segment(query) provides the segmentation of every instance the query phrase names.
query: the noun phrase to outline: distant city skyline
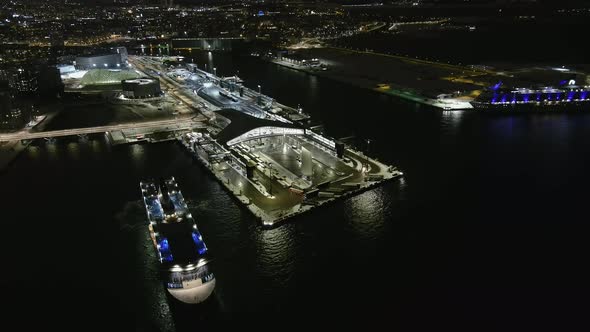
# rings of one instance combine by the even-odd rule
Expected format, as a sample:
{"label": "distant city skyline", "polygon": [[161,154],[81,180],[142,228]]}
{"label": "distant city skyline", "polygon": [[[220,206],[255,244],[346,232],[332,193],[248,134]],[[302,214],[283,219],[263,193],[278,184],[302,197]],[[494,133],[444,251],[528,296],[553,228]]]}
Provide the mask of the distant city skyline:
{"label": "distant city skyline", "polygon": [[[472,4],[475,5],[508,5],[512,4],[531,5],[574,6],[585,5],[588,3],[583,0],[573,0],[565,2],[558,2],[550,0],[414,0],[356,0],[268,0],[263,2],[259,0],[246,0],[242,2],[262,3],[266,3],[270,4],[275,3],[298,2],[321,3],[359,4],[378,3],[388,4],[403,3],[440,4],[458,4],[467,6]],[[77,0],[69,2],[76,2],[90,4],[123,4],[127,3],[132,4],[145,4],[160,5],[172,2],[175,5],[180,5],[222,3],[226,3],[237,2],[232,0]],[[38,0],[34,0],[30,2],[41,2]],[[65,3],[69,0],[63,0]]]}

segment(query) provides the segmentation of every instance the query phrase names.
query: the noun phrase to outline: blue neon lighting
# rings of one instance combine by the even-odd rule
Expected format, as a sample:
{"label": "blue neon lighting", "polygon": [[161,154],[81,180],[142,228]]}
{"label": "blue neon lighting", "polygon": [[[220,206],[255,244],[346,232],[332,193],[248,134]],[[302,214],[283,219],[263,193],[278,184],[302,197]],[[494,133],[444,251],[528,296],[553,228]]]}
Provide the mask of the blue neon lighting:
{"label": "blue neon lighting", "polygon": [[499,82],[492,87],[492,90],[495,91],[499,89],[502,84],[501,80],[500,82]]}
{"label": "blue neon lighting", "polygon": [[559,101],[561,97],[561,93],[557,93],[556,96],[556,100]]}
{"label": "blue neon lighting", "polygon": [[202,237],[200,233],[196,231],[193,231],[191,235],[192,235],[193,240],[196,245],[198,253],[201,255],[205,254],[207,252],[207,248],[205,244],[202,239]]}
{"label": "blue neon lighting", "polygon": [[537,93],[536,100],[539,101],[541,100],[542,94],[541,93]]}
{"label": "blue neon lighting", "polygon": [[547,94],[547,98],[549,101],[552,100],[552,95],[553,94],[549,93]]}
{"label": "blue neon lighting", "polygon": [[567,99],[569,101],[571,101],[574,97],[575,93],[574,91],[570,91],[568,94]]}
{"label": "blue neon lighting", "polygon": [[506,94],[502,94],[501,102],[504,103],[505,103],[507,98]]}
{"label": "blue neon lighting", "polygon": [[497,102],[497,99],[498,97],[496,93],[494,93],[492,98],[491,101],[492,104]]}
{"label": "blue neon lighting", "polygon": [[581,94],[581,98],[582,100],[586,100],[588,92],[589,91],[583,91]]}
{"label": "blue neon lighting", "polygon": [[514,94],[513,93],[511,102],[514,103],[516,102],[516,94]]}
{"label": "blue neon lighting", "polygon": [[163,261],[172,262],[173,258],[170,248],[167,238],[163,238],[158,242],[160,255]]}
{"label": "blue neon lighting", "polygon": [[523,97],[523,101],[525,102],[529,102],[529,97],[531,96],[527,93],[528,94],[524,94]]}
{"label": "blue neon lighting", "polygon": [[569,81],[567,80],[564,80],[560,81],[559,85],[564,85]]}

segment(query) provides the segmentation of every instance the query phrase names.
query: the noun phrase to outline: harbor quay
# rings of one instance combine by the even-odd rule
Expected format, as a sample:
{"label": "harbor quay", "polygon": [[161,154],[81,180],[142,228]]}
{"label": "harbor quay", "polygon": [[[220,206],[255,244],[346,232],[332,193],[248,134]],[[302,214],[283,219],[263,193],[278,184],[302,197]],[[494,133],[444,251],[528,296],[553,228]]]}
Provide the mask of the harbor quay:
{"label": "harbor quay", "polygon": [[190,155],[210,171],[231,194],[266,226],[275,226],[288,219],[342,198],[361,192],[403,175],[401,171],[377,161],[339,141],[326,136],[307,125],[310,117],[299,109],[280,104],[271,97],[261,93],[261,86],[257,91],[246,87],[238,76],[222,77],[216,76],[216,68],[211,68],[213,73],[201,69],[195,64],[176,61],[174,66],[164,66],[171,60],[155,57],[132,57],[131,62],[146,74],[160,76],[167,94],[172,95],[184,104],[190,104],[194,111],[205,118],[201,127],[177,132],[176,138]]}
{"label": "harbor quay", "polygon": [[335,152],[315,140],[309,135],[296,135],[268,133],[264,136],[229,146],[222,144],[205,132],[196,132],[186,133],[179,140],[189,153],[209,170],[227,190],[261,221],[263,226],[275,226],[290,218],[312,210],[325,204],[369,189],[403,175],[400,171],[368,157],[357,151],[346,149],[342,158],[337,157]]}

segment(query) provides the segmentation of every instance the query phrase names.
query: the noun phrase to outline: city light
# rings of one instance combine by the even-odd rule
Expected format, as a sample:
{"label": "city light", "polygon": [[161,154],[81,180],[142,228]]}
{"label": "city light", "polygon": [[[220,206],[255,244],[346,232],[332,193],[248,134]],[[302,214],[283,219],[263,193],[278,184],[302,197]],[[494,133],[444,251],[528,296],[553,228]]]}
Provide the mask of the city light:
{"label": "city light", "polygon": [[[390,329],[432,331],[466,324],[473,330],[545,326],[544,317],[564,325],[583,313],[585,276],[579,273],[586,258],[585,202],[588,166],[590,68],[584,40],[590,21],[590,1],[482,0],[307,1],[15,0],[3,2],[0,12],[0,171],[3,205],[7,318],[22,312],[47,330],[47,316],[65,325],[105,324],[104,330],[200,330],[247,312],[258,319],[256,328],[275,318],[287,327],[293,321],[327,321],[334,327],[349,319]],[[15,273],[33,262],[43,269]],[[53,220],[53,227],[36,226]],[[42,305],[20,306],[40,300]]]}

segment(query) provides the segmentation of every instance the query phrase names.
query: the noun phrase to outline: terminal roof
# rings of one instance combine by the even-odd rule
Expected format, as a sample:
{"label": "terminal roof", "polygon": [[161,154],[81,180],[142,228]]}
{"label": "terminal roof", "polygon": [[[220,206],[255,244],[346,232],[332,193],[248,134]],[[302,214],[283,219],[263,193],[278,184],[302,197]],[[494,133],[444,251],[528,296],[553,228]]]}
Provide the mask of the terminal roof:
{"label": "terminal roof", "polygon": [[215,112],[231,121],[230,124],[223,129],[217,136],[216,138],[219,143],[225,144],[230,140],[256,128],[268,126],[287,128],[302,128],[300,125],[285,123],[277,121],[257,118],[241,112],[231,109],[225,109]]}

